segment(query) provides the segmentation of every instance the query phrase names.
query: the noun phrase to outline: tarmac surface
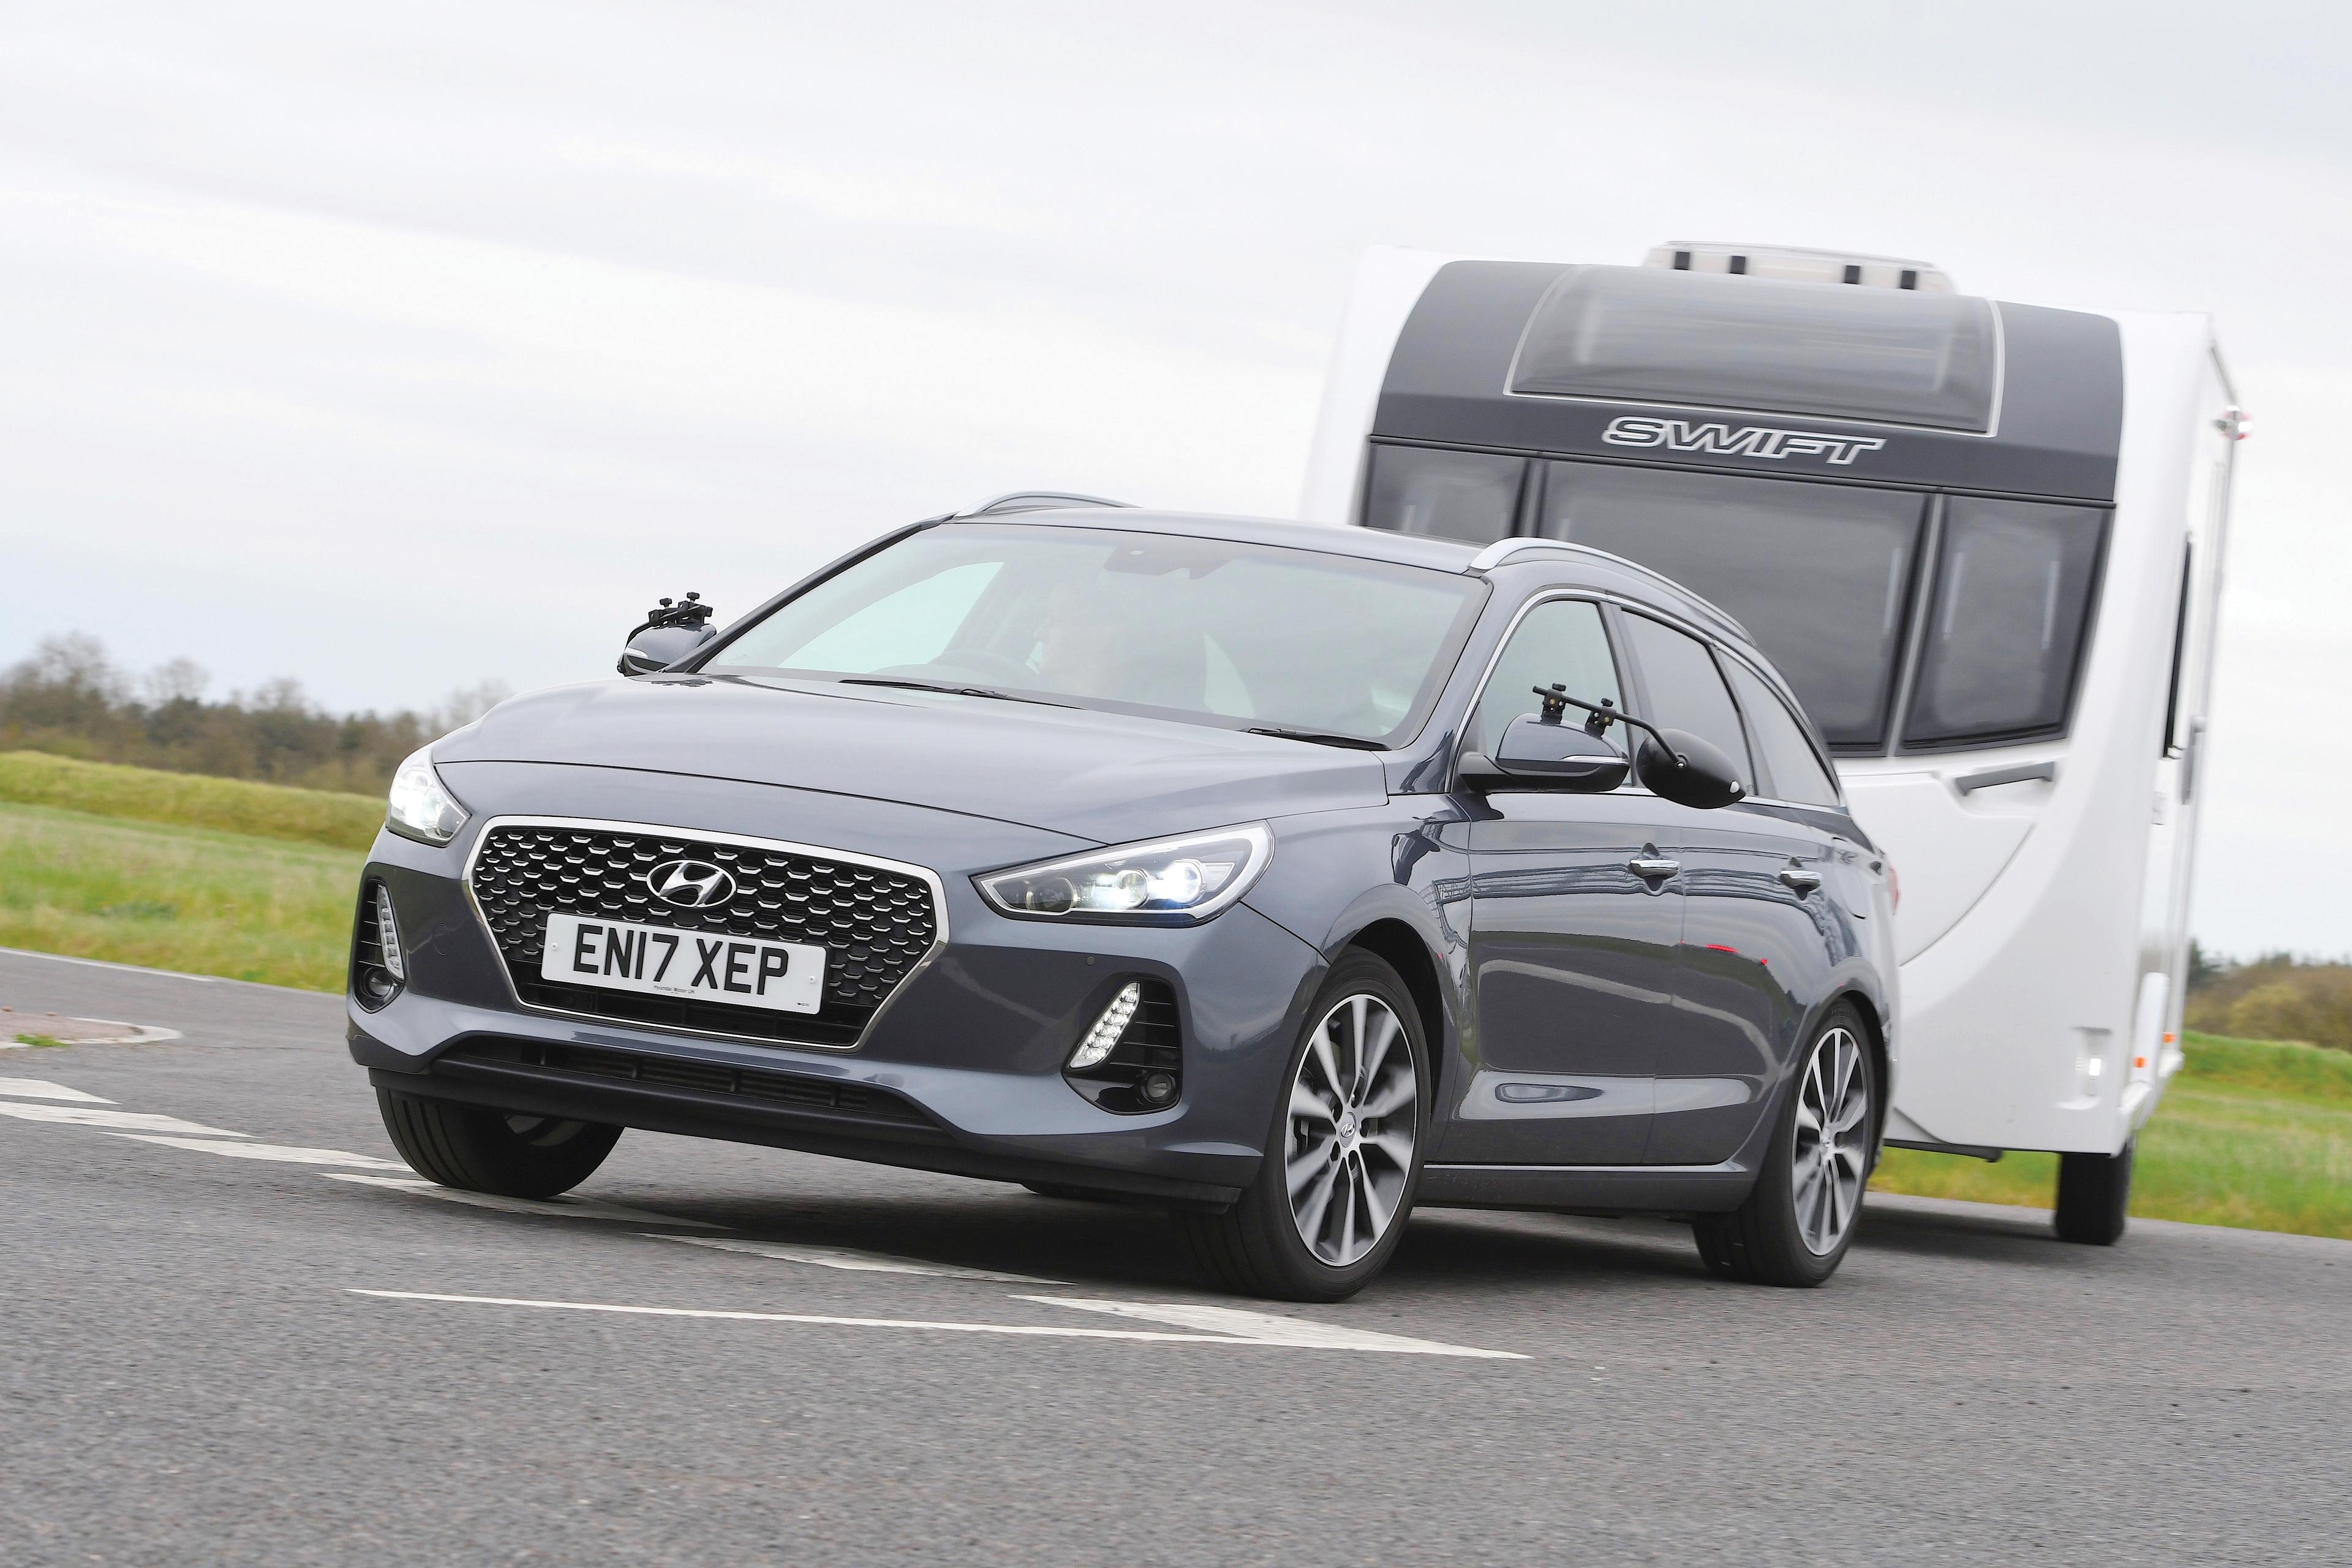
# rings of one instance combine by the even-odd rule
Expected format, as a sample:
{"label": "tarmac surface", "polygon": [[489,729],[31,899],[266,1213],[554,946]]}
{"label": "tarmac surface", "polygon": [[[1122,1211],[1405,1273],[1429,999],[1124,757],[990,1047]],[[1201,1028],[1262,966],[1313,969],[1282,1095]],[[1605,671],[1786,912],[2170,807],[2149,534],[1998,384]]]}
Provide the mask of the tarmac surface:
{"label": "tarmac surface", "polygon": [[2352,1542],[2352,1244],[2143,1221],[2113,1250],[2057,1244],[2039,1212],[1876,1197],[1842,1274],[1813,1292],[1729,1286],[1706,1277],[1682,1226],[1441,1210],[1416,1216],[1390,1273],[1350,1304],[1310,1308],[1239,1300],[1203,1288],[1157,1212],[1045,1199],[1018,1188],[633,1131],[572,1202],[457,1201],[401,1168],[342,1042],[340,998],[0,951],[0,1006],[178,1031],[178,1039],[0,1051],[0,1563],[2347,1563]]}

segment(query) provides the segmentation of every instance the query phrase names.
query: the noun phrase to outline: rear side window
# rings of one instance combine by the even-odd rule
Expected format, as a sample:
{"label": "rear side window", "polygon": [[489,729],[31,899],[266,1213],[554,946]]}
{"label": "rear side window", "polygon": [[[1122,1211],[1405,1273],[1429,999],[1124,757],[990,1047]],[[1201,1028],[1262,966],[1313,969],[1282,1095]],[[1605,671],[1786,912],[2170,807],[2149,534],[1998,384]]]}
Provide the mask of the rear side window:
{"label": "rear side window", "polygon": [[1937,580],[1905,742],[1912,745],[1944,745],[2054,731],[2064,723],[2092,600],[2106,513],[2096,509],[1956,497],[1948,500]]}
{"label": "rear side window", "polygon": [[1628,615],[1624,620],[1631,647],[1653,710],[1644,716],[1655,723],[1686,731],[1723,750],[1745,783],[1752,783],[1754,772],[1737,709],[1707,646],[1694,637],[1639,615]]}
{"label": "rear side window", "polygon": [[1834,807],[1840,805],[1836,785],[1803,733],[1801,724],[1766,682],[1737,659],[1724,661],[1769,779],[1769,788],[1775,798],[1801,804]]}
{"label": "rear side window", "polygon": [[1562,685],[1570,696],[1591,703],[1612,702],[1622,710],[1623,697],[1600,610],[1594,603],[1578,600],[1553,600],[1538,604],[1520,620],[1502,651],[1480,700],[1466,745],[1472,750],[1490,751],[1514,717],[1538,710],[1541,700],[1533,694],[1537,686]]}
{"label": "rear side window", "polygon": [[1527,459],[1494,454],[1373,444],[1364,520],[1365,526],[1402,533],[1448,538],[1482,545],[1501,539],[1512,532],[1526,468]]}

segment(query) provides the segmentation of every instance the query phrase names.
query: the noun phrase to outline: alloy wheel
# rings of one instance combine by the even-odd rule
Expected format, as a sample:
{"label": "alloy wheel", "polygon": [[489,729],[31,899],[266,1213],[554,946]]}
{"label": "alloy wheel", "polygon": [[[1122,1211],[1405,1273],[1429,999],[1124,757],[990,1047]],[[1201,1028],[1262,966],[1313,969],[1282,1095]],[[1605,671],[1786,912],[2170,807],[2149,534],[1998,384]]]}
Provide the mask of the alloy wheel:
{"label": "alloy wheel", "polygon": [[1412,1170],[1419,1106],[1417,1071],[1402,1024],[1387,1004],[1375,994],[1356,994],[1334,1005],[1313,1031],[1289,1092],[1286,1184],[1294,1222],[1307,1247],[1326,1265],[1345,1268],[1369,1253],[1394,1222]]}
{"label": "alloy wheel", "polygon": [[1800,1085],[1792,1152],[1793,1171],[1792,1194],[1799,1230],[1807,1248],[1818,1257],[1835,1252],[1857,1214],[1866,1176],[1870,1131],[1869,1076],[1863,1064],[1861,1044],[1849,1029],[1835,1027],[1825,1031],[1813,1047]]}

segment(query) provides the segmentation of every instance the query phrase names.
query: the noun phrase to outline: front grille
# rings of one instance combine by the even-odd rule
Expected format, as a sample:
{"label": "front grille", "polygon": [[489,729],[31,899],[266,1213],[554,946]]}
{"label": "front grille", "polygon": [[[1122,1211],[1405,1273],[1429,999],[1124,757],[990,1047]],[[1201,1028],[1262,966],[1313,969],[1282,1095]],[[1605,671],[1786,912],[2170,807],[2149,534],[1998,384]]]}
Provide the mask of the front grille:
{"label": "front grille", "polygon": [[505,1040],[478,1040],[461,1046],[441,1059],[441,1066],[461,1068],[469,1063],[530,1069],[533,1077],[614,1081],[692,1091],[815,1111],[891,1127],[930,1130],[936,1125],[912,1104],[893,1092],[866,1086],[729,1065],[562,1044]]}
{"label": "front grille", "polygon": [[[855,1044],[867,1021],[931,949],[939,933],[930,887],[920,878],[840,858],[707,839],[668,832],[520,823],[487,828],[473,864],[470,885],[521,1001],[531,1005],[692,1031],[839,1047]],[[547,915],[551,911],[635,921],[668,928],[822,945],[827,952],[822,1008],[815,1014],[795,1014],[549,983],[540,973]],[[729,903],[707,909],[678,908],[654,897],[644,878],[650,868],[680,857],[717,863],[733,874],[738,890]]]}

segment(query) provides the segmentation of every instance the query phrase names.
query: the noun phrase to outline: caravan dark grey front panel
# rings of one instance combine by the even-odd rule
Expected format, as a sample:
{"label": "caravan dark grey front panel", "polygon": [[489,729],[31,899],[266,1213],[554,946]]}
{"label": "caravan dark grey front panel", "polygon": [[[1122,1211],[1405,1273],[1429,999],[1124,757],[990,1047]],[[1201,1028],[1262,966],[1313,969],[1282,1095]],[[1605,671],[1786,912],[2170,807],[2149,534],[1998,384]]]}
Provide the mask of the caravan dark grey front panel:
{"label": "caravan dark grey front panel", "polygon": [[2124,405],[2120,335],[2106,317],[1957,297],[1633,268],[1465,260],[1439,270],[1398,337],[1374,419],[1374,438],[2056,498],[2112,500]]}

